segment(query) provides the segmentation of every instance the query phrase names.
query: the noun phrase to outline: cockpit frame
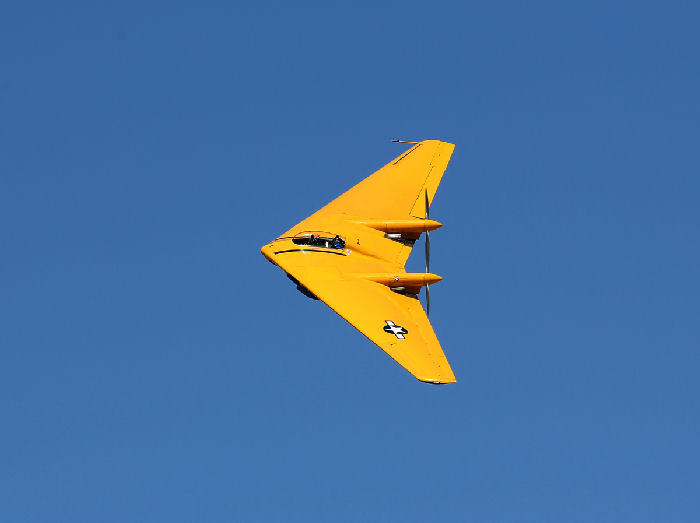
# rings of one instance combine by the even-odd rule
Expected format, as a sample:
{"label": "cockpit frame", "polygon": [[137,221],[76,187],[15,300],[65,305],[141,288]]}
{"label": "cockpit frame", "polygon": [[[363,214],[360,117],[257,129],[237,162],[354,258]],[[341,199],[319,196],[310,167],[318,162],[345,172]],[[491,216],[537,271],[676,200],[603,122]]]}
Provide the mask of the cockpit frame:
{"label": "cockpit frame", "polygon": [[339,235],[326,231],[303,231],[291,237],[283,238],[286,239],[291,239],[295,245],[309,246],[313,247],[340,250],[345,249],[346,239],[344,236]]}

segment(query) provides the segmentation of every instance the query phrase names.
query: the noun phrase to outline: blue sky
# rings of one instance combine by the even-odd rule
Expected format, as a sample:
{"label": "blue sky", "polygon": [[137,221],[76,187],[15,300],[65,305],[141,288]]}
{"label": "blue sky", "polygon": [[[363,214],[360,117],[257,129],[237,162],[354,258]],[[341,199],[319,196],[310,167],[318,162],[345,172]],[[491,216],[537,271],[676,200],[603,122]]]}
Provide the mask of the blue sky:
{"label": "blue sky", "polygon": [[[699,176],[700,9],[697,2],[605,2],[543,2],[440,3],[26,2],[4,5],[0,19],[0,419],[0,518],[4,521],[535,521],[697,521],[700,516],[700,385]],[[420,383],[326,307],[305,297],[258,253],[263,245],[402,152],[392,138],[449,140],[457,146],[430,214],[446,225],[432,236],[431,270],[445,278],[432,289],[431,319],[460,383],[440,388]],[[420,247],[408,262],[417,271],[423,263]]]}

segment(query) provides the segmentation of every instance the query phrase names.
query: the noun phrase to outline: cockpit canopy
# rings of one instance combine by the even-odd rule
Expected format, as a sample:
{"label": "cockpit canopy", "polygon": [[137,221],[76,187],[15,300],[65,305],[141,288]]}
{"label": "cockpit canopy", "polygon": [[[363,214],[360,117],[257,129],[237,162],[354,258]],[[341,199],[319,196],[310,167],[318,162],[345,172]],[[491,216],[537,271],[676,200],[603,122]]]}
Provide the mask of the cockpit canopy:
{"label": "cockpit canopy", "polygon": [[299,233],[292,238],[292,242],[297,245],[306,245],[324,248],[339,249],[345,249],[345,238],[338,235],[334,235],[326,231],[305,231],[300,233]]}

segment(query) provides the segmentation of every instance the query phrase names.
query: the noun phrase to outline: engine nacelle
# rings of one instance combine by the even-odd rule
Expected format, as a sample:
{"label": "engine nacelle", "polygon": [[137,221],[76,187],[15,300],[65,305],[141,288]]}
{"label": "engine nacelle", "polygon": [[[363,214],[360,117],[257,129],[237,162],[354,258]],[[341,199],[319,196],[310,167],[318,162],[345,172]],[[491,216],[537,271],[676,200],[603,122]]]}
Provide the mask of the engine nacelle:
{"label": "engine nacelle", "polygon": [[366,220],[358,221],[357,223],[391,235],[398,234],[405,238],[417,238],[421,233],[434,230],[442,226],[442,223],[429,219],[404,219],[402,220]]}
{"label": "engine nacelle", "polygon": [[420,292],[421,288],[427,285],[431,285],[442,280],[442,277],[431,273],[373,273],[369,274],[358,274],[356,276],[385,285],[393,291],[401,294],[416,295]]}

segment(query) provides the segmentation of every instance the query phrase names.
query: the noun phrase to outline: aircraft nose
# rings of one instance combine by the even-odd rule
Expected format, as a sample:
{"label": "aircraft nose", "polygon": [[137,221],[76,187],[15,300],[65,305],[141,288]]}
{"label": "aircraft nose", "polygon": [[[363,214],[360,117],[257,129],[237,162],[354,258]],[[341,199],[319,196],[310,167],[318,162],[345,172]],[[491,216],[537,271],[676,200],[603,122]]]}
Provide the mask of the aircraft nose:
{"label": "aircraft nose", "polygon": [[274,263],[272,258],[274,255],[271,246],[267,244],[261,247],[261,253],[269,262]]}

